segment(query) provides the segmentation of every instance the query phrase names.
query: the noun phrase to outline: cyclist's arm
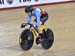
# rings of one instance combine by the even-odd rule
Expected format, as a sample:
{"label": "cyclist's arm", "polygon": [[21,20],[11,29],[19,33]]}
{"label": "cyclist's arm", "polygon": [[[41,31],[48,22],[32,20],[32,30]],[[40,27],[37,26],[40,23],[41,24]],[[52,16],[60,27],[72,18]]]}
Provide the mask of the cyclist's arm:
{"label": "cyclist's arm", "polygon": [[41,15],[39,11],[36,11],[36,19],[37,21],[36,25],[39,26],[40,26],[41,22],[40,24],[41,21],[40,20],[40,15]]}
{"label": "cyclist's arm", "polygon": [[26,22],[26,23],[30,23],[31,19],[31,16],[28,16]]}

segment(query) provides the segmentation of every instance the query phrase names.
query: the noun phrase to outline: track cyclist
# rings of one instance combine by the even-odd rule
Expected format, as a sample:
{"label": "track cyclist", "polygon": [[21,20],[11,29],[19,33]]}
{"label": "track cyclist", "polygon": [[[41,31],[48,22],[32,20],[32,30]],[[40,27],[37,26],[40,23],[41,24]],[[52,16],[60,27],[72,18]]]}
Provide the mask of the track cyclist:
{"label": "track cyclist", "polygon": [[[30,17],[34,16],[35,17],[33,25],[36,29],[39,34],[38,38],[36,39],[36,43],[39,44],[40,42],[40,41],[42,34],[42,30],[40,28],[41,25],[45,23],[48,19],[48,13],[44,10],[40,8],[36,8],[30,5],[31,6],[26,6],[25,9],[25,14],[26,12],[28,16],[27,17],[26,23],[30,23],[30,22],[32,18]],[[21,26],[22,27],[26,26],[25,25],[24,22]]]}

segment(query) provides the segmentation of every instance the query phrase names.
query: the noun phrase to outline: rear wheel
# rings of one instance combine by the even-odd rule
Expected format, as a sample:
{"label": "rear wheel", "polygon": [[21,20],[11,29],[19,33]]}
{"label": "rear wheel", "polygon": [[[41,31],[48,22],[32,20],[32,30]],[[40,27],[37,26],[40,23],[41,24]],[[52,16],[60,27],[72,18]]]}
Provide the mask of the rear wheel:
{"label": "rear wheel", "polygon": [[41,44],[44,49],[48,49],[51,48],[52,44],[53,46],[54,39],[54,35],[52,30],[51,29],[47,29],[47,31],[44,30],[44,32],[42,38],[43,40]]}
{"label": "rear wheel", "polygon": [[19,43],[22,49],[24,50],[28,50],[33,46],[34,38],[33,33],[28,30],[30,29],[27,29],[23,31],[19,39]]}

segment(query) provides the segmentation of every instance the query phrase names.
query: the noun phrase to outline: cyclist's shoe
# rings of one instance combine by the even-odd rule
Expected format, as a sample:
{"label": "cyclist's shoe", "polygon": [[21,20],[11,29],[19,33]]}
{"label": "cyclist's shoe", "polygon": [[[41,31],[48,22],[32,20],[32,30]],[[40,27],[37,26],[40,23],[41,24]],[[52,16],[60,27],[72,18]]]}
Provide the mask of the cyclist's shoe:
{"label": "cyclist's shoe", "polygon": [[40,44],[41,42],[41,37],[40,35],[37,39],[36,37],[36,44]]}

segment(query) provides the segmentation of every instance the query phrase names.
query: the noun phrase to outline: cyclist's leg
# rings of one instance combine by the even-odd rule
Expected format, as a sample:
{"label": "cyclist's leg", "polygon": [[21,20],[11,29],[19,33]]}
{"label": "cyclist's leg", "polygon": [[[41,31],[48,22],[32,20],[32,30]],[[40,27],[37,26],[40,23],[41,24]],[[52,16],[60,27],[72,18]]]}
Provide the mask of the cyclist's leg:
{"label": "cyclist's leg", "polygon": [[[43,24],[46,22],[48,18],[48,14],[47,13],[42,15],[40,20],[42,23]],[[36,28],[39,34],[39,36],[41,36],[43,32],[42,31],[41,26],[42,25],[36,27]],[[37,22],[35,18],[34,22],[36,23],[34,24],[35,26]]]}
{"label": "cyclist's leg", "polygon": [[48,19],[48,14],[47,13],[41,16],[41,21],[43,25]]}
{"label": "cyclist's leg", "polygon": [[[39,35],[37,39],[36,40],[36,41],[38,45],[41,41],[40,42],[41,36],[44,37],[43,34],[43,32],[41,28],[41,25],[37,27],[37,28]],[[42,24],[43,24],[47,21],[48,17],[48,14],[44,14],[46,15],[42,15],[40,21],[41,19]],[[38,42],[38,40],[39,40],[39,41]]]}
{"label": "cyclist's leg", "polygon": [[34,25],[36,25],[36,27],[35,28],[39,35],[38,34],[38,38],[36,38],[36,42],[38,45],[41,41],[42,32],[41,25],[37,26],[36,23],[37,23],[35,19],[34,21]]}
{"label": "cyclist's leg", "polygon": [[38,34],[38,38],[36,38],[36,42],[37,44],[41,43],[41,39],[43,31],[42,33],[42,29],[40,29],[40,26],[42,25],[38,26],[37,25],[37,29],[39,36]]}
{"label": "cyclist's leg", "polygon": [[35,18],[33,26],[34,24],[35,28],[39,34],[42,33],[41,26],[42,25],[37,26],[36,24],[37,22]]}

